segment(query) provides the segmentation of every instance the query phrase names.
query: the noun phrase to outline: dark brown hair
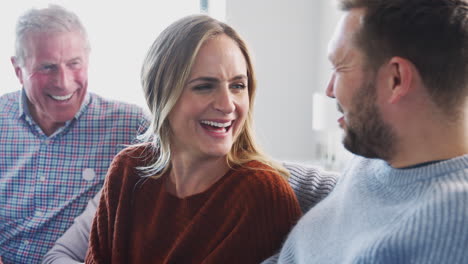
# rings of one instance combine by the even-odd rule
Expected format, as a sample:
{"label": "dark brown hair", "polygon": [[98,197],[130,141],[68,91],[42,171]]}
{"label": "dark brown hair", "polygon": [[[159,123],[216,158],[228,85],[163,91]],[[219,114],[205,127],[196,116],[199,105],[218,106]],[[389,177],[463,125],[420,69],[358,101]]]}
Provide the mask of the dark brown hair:
{"label": "dark brown hair", "polygon": [[357,46],[363,50],[366,55],[368,67],[375,70],[392,57],[397,56],[407,59],[415,65],[434,102],[442,109],[451,114],[457,113],[464,103],[468,94],[468,69],[467,65],[468,59],[468,0],[339,0],[342,10],[347,11],[356,8],[365,8],[365,14],[362,22],[362,26],[355,39]]}

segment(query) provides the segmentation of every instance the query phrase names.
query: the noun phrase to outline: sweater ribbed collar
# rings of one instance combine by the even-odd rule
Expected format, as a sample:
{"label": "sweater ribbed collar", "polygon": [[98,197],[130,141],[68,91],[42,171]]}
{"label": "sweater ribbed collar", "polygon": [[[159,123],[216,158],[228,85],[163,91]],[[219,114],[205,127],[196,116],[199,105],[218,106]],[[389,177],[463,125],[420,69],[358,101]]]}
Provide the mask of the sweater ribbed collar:
{"label": "sweater ribbed collar", "polygon": [[376,180],[383,184],[396,186],[403,185],[407,186],[418,182],[429,181],[439,177],[443,177],[453,173],[457,174],[458,173],[460,177],[465,177],[468,181],[468,154],[465,155],[419,167],[402,169],[397,169],[392,167],[386,162],[382,160],[360,158],[361,160],[358,166],[362,167],[362,170],[367,172],[366,174],[371,177],[375,177]]}

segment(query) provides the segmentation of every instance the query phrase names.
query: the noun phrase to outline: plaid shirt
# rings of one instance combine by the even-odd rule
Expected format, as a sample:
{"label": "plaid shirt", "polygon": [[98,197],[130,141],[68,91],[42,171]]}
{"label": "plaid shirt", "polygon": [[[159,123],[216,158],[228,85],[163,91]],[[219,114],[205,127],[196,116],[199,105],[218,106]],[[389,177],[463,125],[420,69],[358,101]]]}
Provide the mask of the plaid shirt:
{"label": "plaid shirt", "polygon": [[80,110],[75,117],[52,135],[47,137],[32,119],[27,108],[26,96],[23,90],[0,96],[0,255],[4,263],[40,263],[41,259],[73,221],[83,210],[88,202],[101,188],[108,168],[113,157],[127,145],[134,142],[136,135],[141,134],[148,126],[147,118],[142,109],[132,105],[106,100],[94,94],[88,94]]}

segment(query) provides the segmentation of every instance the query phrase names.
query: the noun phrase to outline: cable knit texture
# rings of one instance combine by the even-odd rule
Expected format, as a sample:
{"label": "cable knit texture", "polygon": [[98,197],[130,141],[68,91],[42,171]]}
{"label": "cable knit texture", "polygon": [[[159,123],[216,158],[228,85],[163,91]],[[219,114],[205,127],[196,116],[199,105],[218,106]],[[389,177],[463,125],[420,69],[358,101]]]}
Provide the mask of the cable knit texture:
{"label": "cable knit texture", "polygon": [[468,263],[468,154],[456,158],[420,167],[404,169],[394,169],[383,161],[366,159],[357,157],[341,177],[334,190],[300,220],[289,236],[280,254],[279,263],[297,263],[350,263],[411,264]]}
{"label": "cable knit texture", "polygon": [[335,172],[323,170],[321,167],[308,165],[300,163],[285,161],[282,165],[291,173],[288,181],[295,193],[300,205],[302,212],[306,213],[309,209],[313,207],[329,194],[333,189],[339,176],[339,174]]}
{"label": "cable knit texture", "polygon": [[257,162],[251,162],[240,168],[232,169],[206,191],[182,199],[172,195],[165,190],[164,179],[142,179],[136,172],[135,167],[145,165],[142,158],[143,147],[132,147],[121,152],[113,161],[103,191],[97,214],[94,220],[90,238],[90,246],[85,263],[258,263],[279,249],[286,236],[301,214],[299,205],[292,190],[286,181],[277,174],[272,172],[258,169],[267,169],[268,167]]}

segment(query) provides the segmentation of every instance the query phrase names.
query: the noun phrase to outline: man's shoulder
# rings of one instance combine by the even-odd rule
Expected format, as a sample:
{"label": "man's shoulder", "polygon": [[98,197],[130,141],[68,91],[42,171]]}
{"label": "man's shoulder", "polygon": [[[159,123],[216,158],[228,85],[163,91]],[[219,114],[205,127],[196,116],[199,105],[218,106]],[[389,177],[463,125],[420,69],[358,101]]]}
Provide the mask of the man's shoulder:
{"label": "man's shoulder", "polygon": [[289,181],[292,186],[299,185],[311,185],[311,187],[317,188],[318,186],[322,186],[331,190],[334,186],[339,176],[338,172],[326,170],[319,166],[312,165],[304,163],[296,162],[284,161],[283,166],[290,172],[290,176]]}
{"label": "man's shoulder", "polygon": [[0,96],[0,117],[1,125],[9,127],[13,125],[14,126],[18,125],[19,124],[17,120],[19,118],[20,108],[20,92],[22,91],[17,91],[15,92],[7,93]]}
{"label": "man's shoulder", "polygon": [[[428,180],[423,181],[419,181],[414,185],[421,188],[413,188],[413,185],[399,187],[412,190],[408,191],[414,194],[413,198],[399,208],[404,208],[393,225],[392,230],[389,230],[392,236],[399,236],[401,241],[407,241],[401,244],[407,248],[426,244],[430,242],[433,246],[431,250],[425,253],[435,253],[434,249],[441,253],[444,251],[451,252],[455,255],[466,249],[466,237],[468,237],[468,208],[466,205],[468,202],[468,168],[464,168],[463,161],[466,161],[466,156],[452,162],[455,168],[457,162],[461,163],[456,170],[446,170],[446,173],[436,174]],[[443,163],[432,165],[432,167],[443,166]]]}
{"label": "man's shoulder", "polygon": [[314,206],[328,195],[332,191],[335,186],[339,176],[339,173],[332,171],[327,171],[321,167],[300,162],[283,161],[283,166],[289,171],[290,175],[288,181],[294,192],[304,213]]}
{"label": "man's shoulder", "polygon": [[[464,187],[444,190],[442,193],[432,190],[425,194],[420,198],[420,203],[408,204],[408,209],[396,218],[395,222],[390,226],[386,233],[385,240],[385,250],[389,250],[395,252],[408,252],[410,249],[412,253],[410,257],[414,259],[414,263],[466,263],[462,261],[466,256],[466,239],[468,236],[468,208],[466,205],[468,201],[468,186],[465,182]],[[427,257],[432,254],[432,259]],[[400,263],[398,260],[393,263]]]}
{"label": "man's shoulder", "polygon": [[150,119],[149,114],[142,108],[134,104],[104,98],[96,94],[90,93],[90,101],[83,113],[79,118],[85,124],[100,127],[111,127],[117,130],[126,130],[129,128],[136,128],[139,134],[143,133],[149,127]]}
{"label": "man's shoulder", "polygon": [[10,112],[14,110],[17,112],[18,111],[20,94],[21,91],[14,91],[16,92],[7,93],[0,96],[0,110]]}
{"label": "man's shoulder", "polygon": [[429,187],[420,195],[420,201],[422,201],[419,205],[414,207],[414,215],[424,214],[436,218],[440,217],[442,213],[448,213],[446,217],[456,221],[461,220],[460,224],[468,222],[468,208],[466,205],[468,202],[468,168],[458,170],[442,175],[437,175],[431,180],[426,183]]}
{"label": "man's shoulder", "polygon": [[88,107],[89,108],[88,112],[92,115],[108,116],[112,117],[127,116],[140,117],[144,117],[147,115],[143,109],[143,108],[134,104],[106,98],[103,97],[94,93],[89,93],[90,97],[90,103]]}

